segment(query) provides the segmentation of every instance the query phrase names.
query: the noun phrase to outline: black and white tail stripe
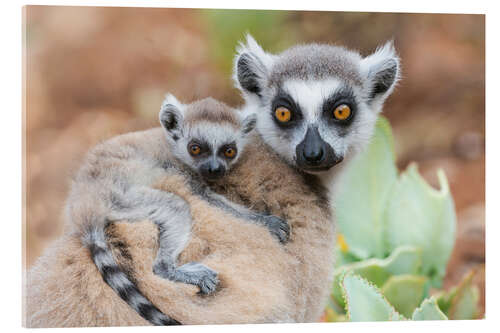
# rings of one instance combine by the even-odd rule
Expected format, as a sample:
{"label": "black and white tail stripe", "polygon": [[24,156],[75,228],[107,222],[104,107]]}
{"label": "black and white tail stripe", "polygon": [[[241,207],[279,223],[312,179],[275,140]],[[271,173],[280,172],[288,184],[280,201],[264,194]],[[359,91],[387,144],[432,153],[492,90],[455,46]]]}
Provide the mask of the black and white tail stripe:
{"label": "black and white tail stripe", "polygon": [[90,251],[92,259],[97,267],[102,276],[104,281],[129,305],[142,317],[154,325],[160,326],[171,325],[180,325],[181,323],[163,313],[145,297],[124,271],[122,271],[116,262],[107,244],[104,229],[94,226],[84,236],[83,241]]}

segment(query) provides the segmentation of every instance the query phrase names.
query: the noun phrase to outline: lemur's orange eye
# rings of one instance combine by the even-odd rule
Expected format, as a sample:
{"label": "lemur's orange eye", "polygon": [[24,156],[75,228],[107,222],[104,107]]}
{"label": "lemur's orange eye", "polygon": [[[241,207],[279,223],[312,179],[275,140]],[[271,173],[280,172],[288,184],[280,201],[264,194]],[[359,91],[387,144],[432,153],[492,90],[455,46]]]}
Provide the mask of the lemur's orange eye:
{"label": "lemur's orange eye", "polygon": [[275,116],[277,120],[283,123],[290,121],[291,117],[291,111],[284,107],[277,107],[275,111]]}
{"label": "lemur's orange eye", "polygon": [[224,155],[228,158],[233,158],[236,154],[236,149],[232,147],[228,147],[224,152]]}
{"label": "lemur's orange eye", "polygon": [[345,104],[342,104],[335,108],[333,114],[336,120],[345,120],[349,118],[351,114],[351,110],[349,106]]}
{"label": "lemur's orange eye", "polygon": [[200,154],[201,150],[201,148],[200,146],[196,144],[193,144],[189,146],[189,150],[190,154],[194,156]]}

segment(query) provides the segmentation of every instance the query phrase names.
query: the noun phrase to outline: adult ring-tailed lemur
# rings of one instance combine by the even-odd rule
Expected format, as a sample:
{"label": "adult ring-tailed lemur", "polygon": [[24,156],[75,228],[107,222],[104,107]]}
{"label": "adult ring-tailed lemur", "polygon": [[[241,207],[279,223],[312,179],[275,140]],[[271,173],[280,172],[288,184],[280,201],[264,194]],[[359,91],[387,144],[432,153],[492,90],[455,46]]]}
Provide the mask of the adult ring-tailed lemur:
{"label": "adult ring-tailed lemur", "polygon": [[[244,246],[234,249],[236,257],[218,251],[219,242],[207,232],[207,241],[211,242],[211,258],[221,258],[220,265],[231,266],[248,252],[254,251],[261,256],[244,266],[235,266],[240,270],[251,268],[254,272],[263,269],[261,262],[266,262],[267,268],[274,258],[284,272],[266,269],[266,278],[259,283],[285,288],[280,297],[269,298],[268,289],[253,288],[251,298],[260,300],[259,304],[240,297],[248,289],[244,282],[225,289],[224,293],[214,293],[205,305],[199,305],[197,301],[186,295],[168,296],[168,302],[158,298],[155,305],[167,313],[183,314],[182,323],[230,323],[226,312],[231,310],[232,318],[249,318],[247,322],[316,321],[323,310],[328,294],[332,270],[334,238],[333,228],[321,196],[316,196],[317,182],[330,189],[342,167],[370,140],[378,113],[382,110],[383,103],[393,90],[399,76],[399,60],[390,42],[367,57],[337,46],[312,44],[295,46],[279,54],[268,54],[249,36],[239,49],[234,62],[234,79],[245,100],[243,111],[257,114],[257,135],[247,149],[247,159],[223,179],[222,188],[242,197],[246,205],[269,207],[272,214],[286,217],[291,226],[290,242],[284,245],[284,251],[259,252],[267,244],[263,238],[261,243],[245,243],[245,235],[233,234]],[[67,309],[77,309],[83,299],[67,300],[51,300],[48,293],[40,293],[40,309],[34,316],[34,322],[55,322],[42,319],[49,309],[61,309],[61,303]],[[140,289],[147,295],[155,295],[154,279]],[[118,325],[112,312],[103,323]],[[69,314],[57,322],[67,325]],[[141,133],[129,137],[132,142]],[[139,317],[135,324],[144,324]]]}
{"label": "adult ring-tailed lemur", "polygon": [[242,92],[246,103],[243,109],[245,113],[257,115],[256,129],[265,143],[288,163],[299,170],[312,174],[327,188],[332,188],[336,175],[344,163],[340,164],[344,159],[348,160],[365,146],[371,138],[375,122],[385,100],[391,93],[399,77],[399,61],[391,42],[385,45],[366,58],[362,58],[359,54],[341,47],[326,45],[312,44],[293,47],[278,55],[266,53],[249,35],[246,45],[241,45],[235,60],[234,78],[237,86]]}

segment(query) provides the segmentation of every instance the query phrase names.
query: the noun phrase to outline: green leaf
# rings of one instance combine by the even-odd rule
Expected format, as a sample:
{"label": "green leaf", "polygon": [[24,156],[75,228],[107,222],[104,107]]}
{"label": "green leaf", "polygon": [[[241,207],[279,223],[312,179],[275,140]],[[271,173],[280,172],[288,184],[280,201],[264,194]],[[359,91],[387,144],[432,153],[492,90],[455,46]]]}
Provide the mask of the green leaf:
{"label": "green leaf", "polygon": [[424,276],[408,275],[396,275],[389,278],[382,288],[382,293],[395,309],[403,315],[409,318],[425,297],[425,286],[428,280],[428,278]]}
{"label": "green leaf", "polygon": [[342,282],[345,297],[347,317],[349,321],[379,321],[400,320],[404,319],[391,305],[384,297],[380,291],[374,285],[357,275],[351,274],[347,274],[344,278]]}
{"label": "green leaf", "polygon": [[402,245],[412,245],[422,249],[423,273],[429,276],[434,287],[440,287],[453,246],[455,239],[456,218],[453,200],[450,194],[448,184],[443,170],[437,171],[441,190],[436,190],[426,183],[419,174],[415,164],[411,164],[406,171],[400,177],[391,194],[387,210],[387,230],[386,237],[389,249],[394,249]]}
{"label": "green leaf", "polygon": [[441,311],[436,302],[435,297],[431,297],[423,301],[420,307],[415,310],[412,316],[412,320],[444,320],[448,319],[445,314]]}
{"label": "green leaf", "polygon": [[476,319],[478,315],[479,290],[473,283],[474,271],[471,271],[464,277],[458,286],[454,287],[448,292],[444,292],[437,296],[437,301],[439,306],[444,313],[451,319],[463,320],[472,319]]}
{"label": "green leaf", "polygon": [[325,309],[324,318],[325,322],[343,322],[347,321],[347,319],[343,309],[339,309],[337,305],[330,299]]}
{"label": "green leaf", "polygon": [[340,266],[360,261],[362,259],[357,257],[352,253],[348,251],[348,247],[345,241],[344,237],[341,233],[337,233],[337,241],[335,245],[334,253],[335,259],[335,263],[337,267]]}
{"label": "green leaf", "polygon": [[460,293],[455,302],[453,302],[449,312],[450,319],[463,320],[476,319],[478,315],[478,309],[479,291],[476,285],[471,285]]}
{"label": "green leaf", "polygon": [[380,117],[377,122],[373,139],[365,151],[361,152],[348,166],[339,180],[336,204],[336,214],[339,231],[343,235],[351,253],[355,256],[364,259],[371,257],[384,257],[386,253],[385,245],[383,239],[385,227],[384,222],[385,211],[391,190],[397,179],[397,170],[395,164],[395,156],[393,144],[393,139],[389,123],[385,118]]}
{"label": "green leaf", "polygon": [[393,275],[408,274],[415,274],[419,273],[422,265],[422,253],[420,249],[412,246],[400,246],[393,251],[390,256],[383,260],[382,261],[382,266],[389,272]]}
{"label": "green leaf", "polygon": [[334,271],[334,281],[332,291],[332,296],[336,303],[344,308],[344,302],[341,283],[345,273],[352,272],[366,279],[378,287],[382,287],[389,277],[393,275],[406,274],[418,274],[421,266],[421,251],[415,247],[407,246],[403,246],[394,250],[392,254],[385,259],[374,258],[341,266]]}

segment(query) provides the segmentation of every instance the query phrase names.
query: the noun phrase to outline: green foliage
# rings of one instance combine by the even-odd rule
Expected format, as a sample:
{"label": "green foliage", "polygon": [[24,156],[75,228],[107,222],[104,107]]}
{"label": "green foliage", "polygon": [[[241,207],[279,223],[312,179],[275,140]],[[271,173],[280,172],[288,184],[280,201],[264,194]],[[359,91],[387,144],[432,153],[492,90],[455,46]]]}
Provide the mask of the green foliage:
{"label": "green foliage", "polygon": [[438,176],[441,190],[437,191],[427,184],[419,174],[416,165],[412,164],[401,176],[392,191],[387,210],[386,229],[386,239],[390,249],[403,245],[412,245],[422,249],[423,259],[423,273],[430,277],[433,287],[440,287],[442,279],[445,274],[446,266],[454,244],[456,219],[453,202],[444,172],[440,169]]}
{"label": "green foliage", "polygon": [[352,272],[368,280],[378,287],[382,287],[387,280],[393,275],[406,274],[416,274],[420,271],[421,263],[421,255],[420,250],[414,247],[402,246],[394,251],[390,256],[384,259],[373,258],[341,266],[334,271],[334,282],[332,291],[332,295],[334,299],[340,306],[344,306],[340,281],[342,280],[345,273]]}
{"label": "green foliage", "polygon": [[[407,320],[408,317],[414,320],[447,320],[446,316],[437,305],[436,299],[432,297],[425,300],[417,307],[406,315],[397,311],[390,302],[386,294],[368,281],[355,274],[348,274],[343,278],[342,283],[346,305],[347,319],[350,321],[394,321]],[[411,281],[404,276],[397,277],[399,281]]]}
{"label": "green foliage", "polygon": [[429,297],[430,287],[440,287],[455,240],[456,219],[454,205],[444,171],[438,170],[439,190],[432,188],[419,174],[416,165],[412,164],[399,177],[395,162],[393,139],[389,123],[381,117],[377,123],[373,140],[369,147],[355,159],[340,180],[337,195],[337,219],[339,232],[336,250],[337,266],[335,270],[330,302],[326,312],[326,320],[374,321],[383,320],[422,320],[471,319],[477,317],[478,289],[472,283],[472,275],[467,276],[461,284],[447,292],[442,292],[436,296]]}
{"label": "green foliage", "polygon": [[401,316],[397,312],[385,298],[381,292],[372,284],[366,280],[354,274],[348,274],[343,278],[342,285],[345,299],[347,316],[348,320],[353,321],[377,321],[400,320]]}
{"label": "green foliage", "polygon": [[446,315],[442,312],[437,303],[435,298],[433,297],[427,299],[422,302],[421,306],[415,310],[412,316],[412,320],[445,320],[447,319]]}
{"label": "green foliage", "polygon": [[438,295],[437,300],[439,306],[450,319],[473,319],[477,318],[478,310],[476,305],[479,299],[479,291],[477,287],[471,283],[475,273],[471,272],[466,275],[460,284],[447,292],[442,292]]}
{"label": "green foliage", "polygon": [[349,246],[349,252],[355,256],[364,259],[371,257],[383,257],[387,251],[384,243],[385,225],[385,211],[392,188],[397,180],[397,170],[395,164],[395,157],[392,137],[389,122],[381,117],[377,124],[372,142],[365,151],[357,156],[339,181],[339,192],[336,200],[338,208],[337,213],[337,222],[340,230]]}
{"label": "green foliage", "polygon": [[201,19],[206,22],[205,27],[207,27],[208,36],[211,40],[213,56],[220,68],[226,73],[231,73],[235,46],[244,39],[246,33],[251,33],[263,48],[272,52],[283,49],[294,43],[295,39],[290,33],[285,21],[287,13],[285,11],[267,10],[236,10],[214,9],[202,9],[200,12]]}
{"label": "green foliage", "polygon": [[399,275],[397,276],[392,276],[384,285],[381,291],[388,301],[402,314],[407,317],[410,317],[413,312],[420,304],[426,295],[426,285],[428,278],[424,276],[410,275]]}

